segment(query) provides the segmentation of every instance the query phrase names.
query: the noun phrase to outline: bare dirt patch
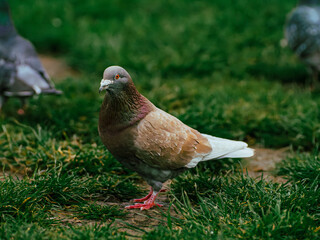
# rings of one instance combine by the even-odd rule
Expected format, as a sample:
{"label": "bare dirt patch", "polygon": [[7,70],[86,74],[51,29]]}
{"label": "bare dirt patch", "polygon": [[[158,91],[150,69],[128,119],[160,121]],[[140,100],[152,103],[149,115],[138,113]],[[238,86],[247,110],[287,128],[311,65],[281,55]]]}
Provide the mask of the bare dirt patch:
{"label": "bare dirt patch", "polygon": [[25,175],[22,174],[18,172],[5,171],[1,171],[3,172],[0,172],[0,181],[4,181],[6,178],[10,177],[14,179],[22,180],[23,179]]}
{"label": "bare dirt patch", "polygon": [[289,147],[285,148],[277,149],[255,148],[255,155],[252,157],[244,160],[243,163],[243,170],[245,173],[248,172],[248,175],[255,178],[260,176],[263,175],[264,179],[282,183],[286,182],[286,180],[278,176],[273,176],[273,171],[275,170],[276,164],[283,160],[288,154]]}
{"label": "bare dirt patch", "polygon": [[39,55],[40,59],[44,67],[48,73],[51,78],[54,79],[55,82],[59,82],[59,80],[62,80],[68,77],[74,76],[78,76],[79,74],[76,70],[72,69],[65,61],[65,60],[61,58],[57,58],[45,55]]}

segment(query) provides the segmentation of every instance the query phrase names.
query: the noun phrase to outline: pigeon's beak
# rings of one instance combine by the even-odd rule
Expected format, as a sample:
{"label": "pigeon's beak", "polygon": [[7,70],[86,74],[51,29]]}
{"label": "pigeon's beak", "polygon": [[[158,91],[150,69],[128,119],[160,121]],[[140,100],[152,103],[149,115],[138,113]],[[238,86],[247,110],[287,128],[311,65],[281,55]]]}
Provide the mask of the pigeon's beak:
{"label": "pigeon's beak", "polygon": [[111,80],[106,79],[108,80],[102,79],[100,84],[99,93],[102,91],[107,89],[109,85],[113,83],[115,81]]}

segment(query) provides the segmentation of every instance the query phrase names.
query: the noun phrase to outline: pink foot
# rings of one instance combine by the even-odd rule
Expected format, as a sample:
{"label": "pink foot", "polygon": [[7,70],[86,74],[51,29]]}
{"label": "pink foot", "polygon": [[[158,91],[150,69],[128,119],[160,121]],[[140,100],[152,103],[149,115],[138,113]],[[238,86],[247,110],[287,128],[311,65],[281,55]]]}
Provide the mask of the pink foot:
{"label": "pink foot", "polygon": [[[143,202],[149,199],[153,192],[152,186],[148,194],[148,195],[140,199],[133,199],[133,202]],[[160,192],[165,192],[168,190],[164,189],[161,189]]]}
{"label": "pink foot", "polygon": [[[142,199],[148,199],[143,203],[138,203],[134,205],[127,206],[124,208],[129,209],[135,209],[140,208],[140,210],[144,210],[149,209],[156,205],[159,207],[161,207],[164,205],[158,204],[154,202],[158,194],[158,193],[153,192],[152,187],[151,190],[148,195],[144,198]],[[137,200],[141,200],[139,199],[134,199]]]}
{"label": "pink foot", "polygon": [[147,196],[144,197],[139,199],[134,199],[133,202],[143,202],[149,199],[152,194],[153,190],[151,187],[150,191]]}
{"label": "pink foot", "polygon": [[138,203],[134,205],[131,205],[127,206],[124,208],[129,209],[139,209],[140,207],[140,210],[146,210],[151,208],[156,205],[159,207],[163,207],[163,205],[162,204],[152,203],[148,204],[142,203],[144,204]]}
{"label": "pink foot", "polygon": [[17,114],[20,115],[24,115],[25,113],[25,112],[21,107],[19,110],[18,108]]}

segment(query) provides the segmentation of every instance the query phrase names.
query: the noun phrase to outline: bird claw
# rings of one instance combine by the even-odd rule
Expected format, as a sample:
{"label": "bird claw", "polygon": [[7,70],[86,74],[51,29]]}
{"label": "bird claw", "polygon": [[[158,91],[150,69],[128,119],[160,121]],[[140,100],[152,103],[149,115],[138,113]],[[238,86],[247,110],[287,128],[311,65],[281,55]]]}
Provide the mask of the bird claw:
{"label": "bird claw", "polygon": [[[156,205],[159,207],[163,207],[163,205],[155,203],[155,200],[158,194],[159,193],[155,193],[151,187],[150,191],[147,196],[144,197],[140,199],[135,199],[132,201],[137,202],[144,202],[142,203],[136,203],[135,205],[131,205],[124,207],[127,209],[136,209],[140,208],[140,210],[146,210],[151,208]],[[166,190],[167,189],[163,189],[158,192],[165,192]]]}
{"label": "bird claw", "polygon": [[[148,194],[148,195],[142,198],[138,199],[133,199],[133,202],[144,202],[150,198],[152,193],[152,188],[151,190]],[[166,189],[161,189],[160,192],[165,192],[168,190]]]}
{"label": "bird claw", "polygon": [[148,194],[148,195],[140,199],[133,199],[133,202],[143,202],[149,199],[151,195],[151,193]]}
{"label": "bird claw", "polygon": [[146,210],[151,208],[155,206],[156,204],[159,207],[163,207],[163,205],[162,204],[152,203],[146,203],[140,204],[142,203],[136,203],[138,204],[126,206],[125,209],[135,209]]}

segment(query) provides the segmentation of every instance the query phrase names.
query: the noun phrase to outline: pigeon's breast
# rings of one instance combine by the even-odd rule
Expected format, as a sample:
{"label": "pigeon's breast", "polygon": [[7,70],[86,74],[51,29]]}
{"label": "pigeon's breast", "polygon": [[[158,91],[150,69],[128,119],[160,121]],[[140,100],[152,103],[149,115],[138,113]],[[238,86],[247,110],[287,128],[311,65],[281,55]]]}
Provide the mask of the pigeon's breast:
{"label": "pigeon's breast", "polygon": [[103,129],[99,128],[99,134],[101,139],[103,143],[112,155],[118,159],[128,158],[129,159],[134,153],[133,146],[134,148],[134,141],[135,129],[133,125],[120,131],[116,129],[109,128]]}

